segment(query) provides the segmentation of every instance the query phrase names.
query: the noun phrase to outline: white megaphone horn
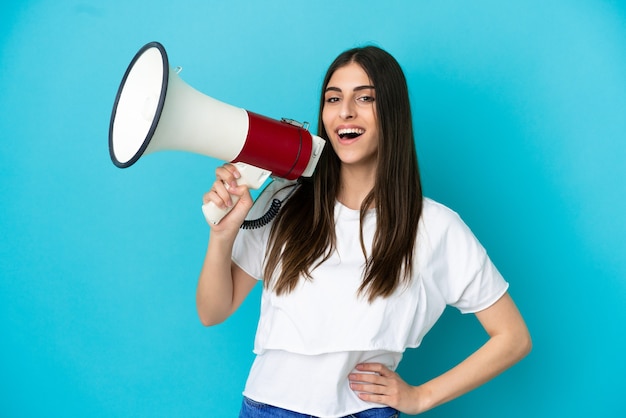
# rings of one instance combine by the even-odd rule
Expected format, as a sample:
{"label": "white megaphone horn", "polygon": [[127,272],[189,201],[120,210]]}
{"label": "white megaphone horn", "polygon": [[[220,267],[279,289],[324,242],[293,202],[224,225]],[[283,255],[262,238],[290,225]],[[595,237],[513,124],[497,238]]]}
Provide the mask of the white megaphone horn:
{"label": "white megaphone horn", "polygon": [[[123,168],[131,166],[143,155],[162,150],[173,150],[193,152],[236,164],[241,174],[238,183],[257,190],[270,175],[290,180],[312,176],[325,144],[323,139],[308,132],[307,125],[284,119],[279,121],[221,102],[199,92],[188,85],[178,76],[178,71],[170,68],[166,52],[159,42],[151,42],[142,47],[132,60],[125,73],[117,93],[110,121],[109,136],[109,148],[111,159],[116,166]],[[208,221],[216,225],[228,212],[211,203],[203,206],[203,211]]]}

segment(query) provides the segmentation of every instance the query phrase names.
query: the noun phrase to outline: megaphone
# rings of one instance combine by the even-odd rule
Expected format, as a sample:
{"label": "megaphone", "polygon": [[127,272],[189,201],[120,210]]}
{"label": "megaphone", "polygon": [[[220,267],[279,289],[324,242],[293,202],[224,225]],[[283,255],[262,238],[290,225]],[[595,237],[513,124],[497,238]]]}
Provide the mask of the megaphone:
{"label": "megaphone", "polygon": [[[310,177],[314,171],[325,144],[323,139],[309,133],[306,125],[288,119],[276,120],[219,101],[201,93],[184,82],[178,75],[180,68],[171,69],[165,48],[159,42],[152,42],[145,45],[136,53],[124,75],[116,96],[109,127],[109,150],[111,159],[117,167],[126,168],[137,162],[141,156],[163,150],[185,151],[200,154],[236,164],[242,176],[237,182],[257,190],[270,176],[293,180],[303,177]],[[228,212],[211,203],[202,208],[208,222],[217,224]]]}

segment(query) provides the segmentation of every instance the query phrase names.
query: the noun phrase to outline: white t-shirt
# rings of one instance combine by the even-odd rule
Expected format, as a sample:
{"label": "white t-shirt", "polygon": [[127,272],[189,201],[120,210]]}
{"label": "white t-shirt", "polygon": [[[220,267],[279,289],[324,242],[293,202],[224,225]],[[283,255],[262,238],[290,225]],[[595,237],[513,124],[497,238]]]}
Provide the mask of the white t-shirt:
{"label": "white t-shirt", "polygon": [[[243,394],[249,398],[302,413],[326,417],[339,417],[381,405],[364,402],[349,388],[347,376],[360,362],[381,362],[394,371],[407,347],[417,347],[448,305],[454,306],[464,313],[481,311],[494,303],[507,291],[508,285],[488,257],[485,250],[457,214],[440,204],[425,198],[418,233],[413,276],[408,284],[400,286],[391,296],[368,302],[366,295],[357,296],[365,261],[359,238],[360,225],[359,212],[336,202],[335,213],[337,248],[328,260],[311,272],[314,280],[301,279],[294,292],[280,296],[264,289],[262,294],[261,311],[254,347],[256,356]],[[270,225],[260,229],[239,231],[233,251],[233,261],[254,278],[262,281],[264,260]],[[289,190],[274,192],[286,183],[273,182],[257,200],[249,217],[262,216],[273,197],[282,198]],[[363,237],[369,255],[376,224],[376,211],[371,209],[364,220]]]}

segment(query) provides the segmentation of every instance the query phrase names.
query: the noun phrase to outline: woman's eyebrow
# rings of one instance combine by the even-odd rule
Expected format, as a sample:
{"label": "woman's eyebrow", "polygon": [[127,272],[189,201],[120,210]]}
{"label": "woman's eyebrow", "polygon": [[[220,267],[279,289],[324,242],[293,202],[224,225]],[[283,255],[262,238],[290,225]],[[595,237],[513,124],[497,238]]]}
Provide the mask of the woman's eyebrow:
{"label": "woman's eyebrow", "polygon": [[[353,89],[353,91],[357,91],[369,89],[375,89],[375,87],[371,85],[361,85],[363,86],[358,86]],[[325,89],[325,92],[331,91],[342,92],[341,88],[330,86]]]}

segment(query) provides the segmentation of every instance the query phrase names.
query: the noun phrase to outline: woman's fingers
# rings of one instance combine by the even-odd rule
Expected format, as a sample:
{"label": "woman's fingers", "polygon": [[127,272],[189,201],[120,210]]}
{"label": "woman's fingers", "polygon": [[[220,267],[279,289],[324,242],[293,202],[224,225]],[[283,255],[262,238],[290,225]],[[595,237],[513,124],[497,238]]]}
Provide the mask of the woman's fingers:
{"label": "woman's fingers", "polygon": [[388,375],[392,372],[386,367],[379,363],[363,363],[356,366],[357,372],[350,373],[349,378],[351,386],[354,390],[361,392],[365,392],[373,394],[381,394],[385,393],[386,382],[388,381]]}
{"label": "woman's fingers", "polygon": [[225,209],[233,206],[234,203],[231,194],[237,194],[237,179],[240,178],[240,174],[235,166],[231,164],[226,164],[216,169],[216,180],[209,191],[203,195],[203,203],[206,204],[212,202],[220,208]]}
{"label": "woman's fingers", "polygon": [[211,202],[215,204],[218,208],[224,209],[232,206],[232,199],[229,193],[224,184],[218,179],[213,185],[211,189],[203,195],[203,204],[207,204]]}
{"label": "woman's fingers", "polygon": [[395,408],[403,412],[408,412],[413,411],[414,396],[415,388],[405,382],[398,374],[382,364],[378,363],[364,363],[357,365],[356,371],[349,375],[350,386],[357,394],[362,399],[366,401],[384,404]]}
{"label": "woman's fingers", "polygon": [[241,176],[235,165],[231,164],[225,164],[216,169],[216,178],[224,183],[228,185],[228,188],[233,188],[233,189],[237,187],[237,181]]}

